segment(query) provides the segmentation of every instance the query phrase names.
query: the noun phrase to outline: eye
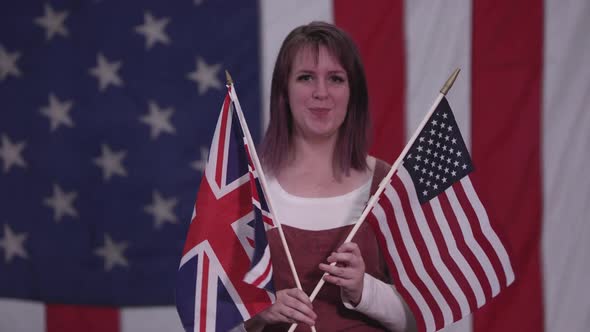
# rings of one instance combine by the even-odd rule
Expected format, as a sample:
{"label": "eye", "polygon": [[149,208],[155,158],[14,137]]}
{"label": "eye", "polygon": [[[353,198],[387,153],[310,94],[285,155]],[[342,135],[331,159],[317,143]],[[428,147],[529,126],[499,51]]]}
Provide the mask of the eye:
{"label": "eye", "polygon": [[344,75],[338,74],[332,74],[334,75],[330,75],[329,80],[332,82],[340,84],[346,82],[346,78]]}
{"label": "eye", "polygon": [[311,81],[313,78],[314,77],[310,74],[301,74],[296,77],[297,82],[298,81]]}

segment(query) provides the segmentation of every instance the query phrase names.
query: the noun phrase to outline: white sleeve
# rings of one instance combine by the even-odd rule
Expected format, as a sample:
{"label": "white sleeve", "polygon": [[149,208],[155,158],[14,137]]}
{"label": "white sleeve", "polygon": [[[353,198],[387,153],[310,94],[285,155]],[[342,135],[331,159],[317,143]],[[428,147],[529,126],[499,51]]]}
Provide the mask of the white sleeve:
{"label": "white sleeve", "polygon": [[341,298],[345,307],[349,309],[358,311],[378,321],[390,331],[405,331],[407,323],[406,311],[403,303],[400,297],[394,289],[393,286],[373,277],[369,274],[365,273],[363,285],[363,291],[361,300],[355,308],[351,303],[341,292]]}

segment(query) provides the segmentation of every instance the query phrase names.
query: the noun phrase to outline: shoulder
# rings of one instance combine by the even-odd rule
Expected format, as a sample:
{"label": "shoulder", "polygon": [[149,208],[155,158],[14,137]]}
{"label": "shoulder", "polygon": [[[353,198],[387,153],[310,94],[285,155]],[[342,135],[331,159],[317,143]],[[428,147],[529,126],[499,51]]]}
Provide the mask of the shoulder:
{"label": "shoulder", "polygon": [[379,180],[385,176],[389,171],[391,167],[391,165],[385,161],[381,159],[369,155],[367,161],[368,159],[368,163],[369,167],[373,172],[373,177],[379,178]]}
{"label": "shoulder", "polygon": [[391,168],[391,165],[384,161],[378,158],[372,156],[368,156],[368,163],[373,173],[372,179],[371,190],[371,195],[376,191],[381,181],[387,174]]}

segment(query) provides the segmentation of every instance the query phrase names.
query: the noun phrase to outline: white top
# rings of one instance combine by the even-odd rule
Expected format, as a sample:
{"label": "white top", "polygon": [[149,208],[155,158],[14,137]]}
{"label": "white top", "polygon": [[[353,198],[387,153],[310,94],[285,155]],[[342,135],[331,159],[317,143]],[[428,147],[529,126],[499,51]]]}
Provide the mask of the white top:
{"label": "white top", "polygon": [[275,178],[268,178],[268,185],[273,204],[276,205],[276,219],[283,225],[287,225],[301,229],[314,231],[331,229],[353,224],[359,219],[368,200],[372,181],[370,180],[361,186],[350,192],[340,196],[316,198],[311,198],[295,196],[285,191]]}

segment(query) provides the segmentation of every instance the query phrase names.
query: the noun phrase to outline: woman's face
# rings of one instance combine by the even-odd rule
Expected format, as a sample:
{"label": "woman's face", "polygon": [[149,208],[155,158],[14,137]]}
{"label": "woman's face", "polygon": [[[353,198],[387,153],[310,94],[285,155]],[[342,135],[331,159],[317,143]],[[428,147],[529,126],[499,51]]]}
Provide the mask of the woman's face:
{"label": "woman's face", "polygon": [[295,56],[288,83],[288,98],[293,118],[294,128],[294,135],[309,139],[322,139],[335,137],[346,116],[350,92],[348,77],[346,72],[337,59],[331,55],[325,47],[321,46],[317,55],[311,47],[304,47]]}

